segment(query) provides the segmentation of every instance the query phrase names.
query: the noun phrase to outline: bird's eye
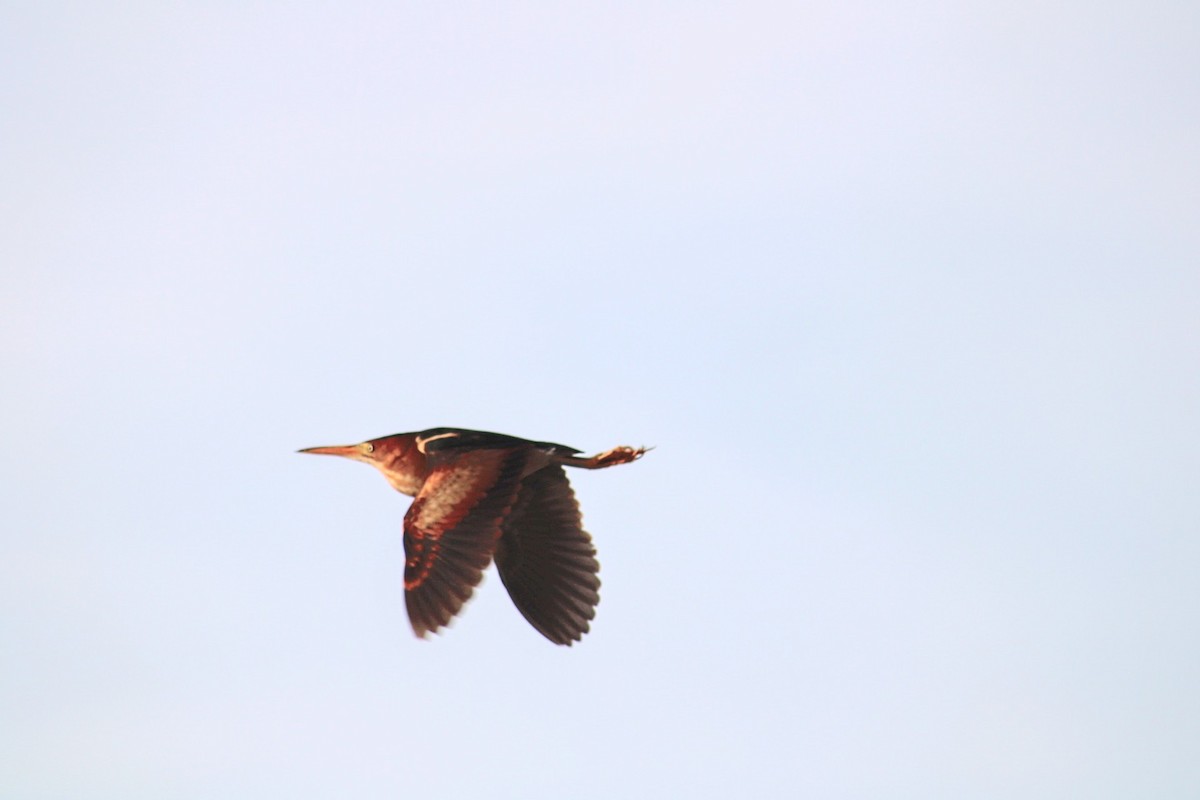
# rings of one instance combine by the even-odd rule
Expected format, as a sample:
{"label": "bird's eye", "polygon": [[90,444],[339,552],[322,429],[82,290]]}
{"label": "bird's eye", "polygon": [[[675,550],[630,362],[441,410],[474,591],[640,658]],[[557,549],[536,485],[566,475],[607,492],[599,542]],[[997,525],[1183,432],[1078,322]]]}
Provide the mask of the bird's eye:
{"label": "bird's eye", "polygon": [[362,448],[364,452],[369,454],[374,452],[374,447],[372,443],[368,442],[363,444]]}

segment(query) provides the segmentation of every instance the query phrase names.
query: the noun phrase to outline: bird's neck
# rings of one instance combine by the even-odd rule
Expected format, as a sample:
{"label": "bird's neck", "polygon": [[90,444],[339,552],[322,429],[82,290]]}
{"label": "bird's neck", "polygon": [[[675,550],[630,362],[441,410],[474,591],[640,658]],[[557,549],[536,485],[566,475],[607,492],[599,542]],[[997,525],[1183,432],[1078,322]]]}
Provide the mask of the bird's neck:
{"label": "bird's neck", "polygon": [[376,463],[378,468],[392,487],[403,494],[415,497],[419,492],[428,474],[428,470],[425,456],[419,451],[414,442],[405,442],[403,446],[397,447],[390,453],[386,463]]}

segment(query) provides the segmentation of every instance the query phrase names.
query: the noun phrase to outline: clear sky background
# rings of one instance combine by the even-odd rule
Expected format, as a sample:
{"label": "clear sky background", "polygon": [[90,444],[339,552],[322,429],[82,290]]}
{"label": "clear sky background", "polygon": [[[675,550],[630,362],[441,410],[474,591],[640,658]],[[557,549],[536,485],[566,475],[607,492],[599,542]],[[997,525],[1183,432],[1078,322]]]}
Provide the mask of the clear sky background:
{"label": "clear sky background", "polygon": [[[0,24],[0,796],[38,800],[264,798],[1135,798],[1200,796],[1200,4],[1190,3],[262,3],[2,4]],[[591,635],[572,649],[551,646],[521,619],[492,573],[453,629],[429,642],[414,639],[403,616],[401,522],[407,502],[365,466],[295,455],[296,449],[442,425],[482,428],[597,450],[623,443],[658,447],[634,466],[571,476],[602,560],[603,598]]]}

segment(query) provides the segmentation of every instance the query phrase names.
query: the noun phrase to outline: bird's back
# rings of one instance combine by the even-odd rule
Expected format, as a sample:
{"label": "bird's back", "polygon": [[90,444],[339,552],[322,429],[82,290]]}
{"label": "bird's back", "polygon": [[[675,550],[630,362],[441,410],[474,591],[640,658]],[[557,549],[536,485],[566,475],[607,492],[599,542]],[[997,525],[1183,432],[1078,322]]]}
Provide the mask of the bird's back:
{"label": "bird's back", "polygon": [[428,456],[462,450],[497,449],[519,447],[531,447],[553,455],[570,456],[582,452],[578,449],[555,443],[534,441],[504,434],[468,429],[442,427],[430,429],[415,434],[422,451]]}

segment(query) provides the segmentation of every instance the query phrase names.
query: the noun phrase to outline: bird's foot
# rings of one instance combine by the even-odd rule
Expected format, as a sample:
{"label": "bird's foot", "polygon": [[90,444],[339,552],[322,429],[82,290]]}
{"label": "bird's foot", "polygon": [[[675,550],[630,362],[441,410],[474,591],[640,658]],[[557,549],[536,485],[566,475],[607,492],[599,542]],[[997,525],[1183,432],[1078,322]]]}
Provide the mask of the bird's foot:
{"label": "bird's foot", "polygon": [[577,457],[571,460],[571,465],[589,469],[600,469],[632,462],[640,458],[651,448],[643,447],[634,448],[627,446],[618,446],[599,454],[586,458]]}

